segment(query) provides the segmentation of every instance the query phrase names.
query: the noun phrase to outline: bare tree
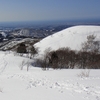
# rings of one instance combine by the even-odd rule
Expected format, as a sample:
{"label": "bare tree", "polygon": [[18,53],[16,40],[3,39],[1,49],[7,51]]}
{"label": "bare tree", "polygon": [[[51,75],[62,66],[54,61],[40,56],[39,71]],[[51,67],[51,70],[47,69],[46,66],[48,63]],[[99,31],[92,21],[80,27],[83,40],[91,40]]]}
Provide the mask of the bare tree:
{"label": "bare tree", "polygon": [[90,36],[87,36],[87,41],[83,43],[82,44],[82,51],[85,51],[90,52],[88,51],[93,52],[97,52],[95,53],[99,52],[100,48],[100,42],[95,40],[96,36],[92,35],[88,35]]}

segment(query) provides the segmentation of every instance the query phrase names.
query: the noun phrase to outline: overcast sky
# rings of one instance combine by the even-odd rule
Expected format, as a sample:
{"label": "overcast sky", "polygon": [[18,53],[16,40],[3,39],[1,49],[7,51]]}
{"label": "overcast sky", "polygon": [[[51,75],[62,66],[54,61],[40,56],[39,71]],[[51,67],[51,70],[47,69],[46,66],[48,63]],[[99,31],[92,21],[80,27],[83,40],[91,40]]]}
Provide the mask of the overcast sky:
{"label": "overcast sky", "polygon": [[95,19],[100,18],[100,0],[0,0],[0,22],[15,21],[38,21],[55,20],[63,20],[86,19]]}

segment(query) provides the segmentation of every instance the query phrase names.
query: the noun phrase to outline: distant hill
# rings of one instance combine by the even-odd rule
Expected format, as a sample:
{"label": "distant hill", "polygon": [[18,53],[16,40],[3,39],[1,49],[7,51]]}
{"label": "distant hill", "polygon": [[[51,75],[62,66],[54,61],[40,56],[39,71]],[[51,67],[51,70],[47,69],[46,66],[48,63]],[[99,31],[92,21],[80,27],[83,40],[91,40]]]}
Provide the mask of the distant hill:
{"label": "distant hill", "polygon": [[47,37],[42,40],[34,45],[36,47],[39,49],[39,53],[43,54],[43,53],[46,49],[51,48],[51,50],[56,50],[60,48],[67,47],[69,47],[73,50],[80,50],[83,42],[87,41],[87,36],[92,35],[96,36],[96,41],[100,41],[100,26],[94,26],[84,25],[80,25],[78,26],[74,26],[63,30]]}

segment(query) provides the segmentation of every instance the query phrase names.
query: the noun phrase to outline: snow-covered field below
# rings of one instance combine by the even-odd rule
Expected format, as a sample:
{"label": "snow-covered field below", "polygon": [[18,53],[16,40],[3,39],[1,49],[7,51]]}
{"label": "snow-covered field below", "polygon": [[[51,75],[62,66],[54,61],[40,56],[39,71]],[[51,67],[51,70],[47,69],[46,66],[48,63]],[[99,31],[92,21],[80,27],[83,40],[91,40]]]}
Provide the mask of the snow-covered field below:
{"label": "snow-covered field below", "polygon": [[[0,52],[0,100],[100,100],[100,70],[96,70],[92,69],[90,70],[89,77],[80,77],[83,70],[84,73],[86,71],[82,69],[69,69],[55,70],[51,69],[44,71],[40,68],[32,66],[29,67],[29,71],[27,71],[27,65],[24,66],[22,71],[20,68],[23,65],[22,62],[31,62],[33,61],[27,58],[18,56],[17,54],[15,57],[13,53],[5,52]],[[88,73],[88,70],[87,71]]]}

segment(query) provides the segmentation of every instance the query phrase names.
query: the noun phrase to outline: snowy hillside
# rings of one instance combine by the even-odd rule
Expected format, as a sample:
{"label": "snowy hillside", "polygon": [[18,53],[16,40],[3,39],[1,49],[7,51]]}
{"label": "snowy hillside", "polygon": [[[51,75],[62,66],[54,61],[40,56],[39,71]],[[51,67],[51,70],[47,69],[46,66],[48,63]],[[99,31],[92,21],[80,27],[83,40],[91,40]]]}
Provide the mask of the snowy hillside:
{"label": "snowy hillside", "polygon": [[[33,62],[33,61],[27,58],[18,56],[19,55],[15,55],[11,52],[0,52],[0,100],[100,100],[100,70],[90,70],[89,77],[80,77],[83,70],[84,73],[85,71],[86,70],[78,69],[70,69],[56,70],[50,69],[46,71],[44,71],[40,68],[31,66],[30,64],[29,69],[29,71],[27,71],[27,65],[24,65],[25,62]],[[23,70],[20,70],[21,66],[23,66]],[[87,71],[88,73],[88,70]]]}
{"label": "snowy hillside", "polygon": [[63,47],[69,47],[74,50],[80,50],[81,48],[81,44],[87,40],[87,36],[89,35],[93,35],[96,36],[96,40],[99,40],[100,42],[100,26],[89,26],[85,25],[87,26],[77,26],[71,27],[56,33],[45,38],[39,42],[35,44],[35,48],[36,47],[39,49],[40,53],[43,53],[46,49],[51,48],[51,50],[56,50]]}
{"label": "snowy hillside", "polygon": [[8,35],[4,32],[1,32],[2,36],[5,37]]}
{"label": "snowy hillside", "polygon": [[14,39],[13,39],[3,43],[2,41],[0,44],[0,50],[9,50],[16,47],[17,45],[21,43],[25,43],[26,41],[26,44],[33,43],[35,43],[33,42],[39,39],[37,39],[25,38],[26,39],[16,38]]}

